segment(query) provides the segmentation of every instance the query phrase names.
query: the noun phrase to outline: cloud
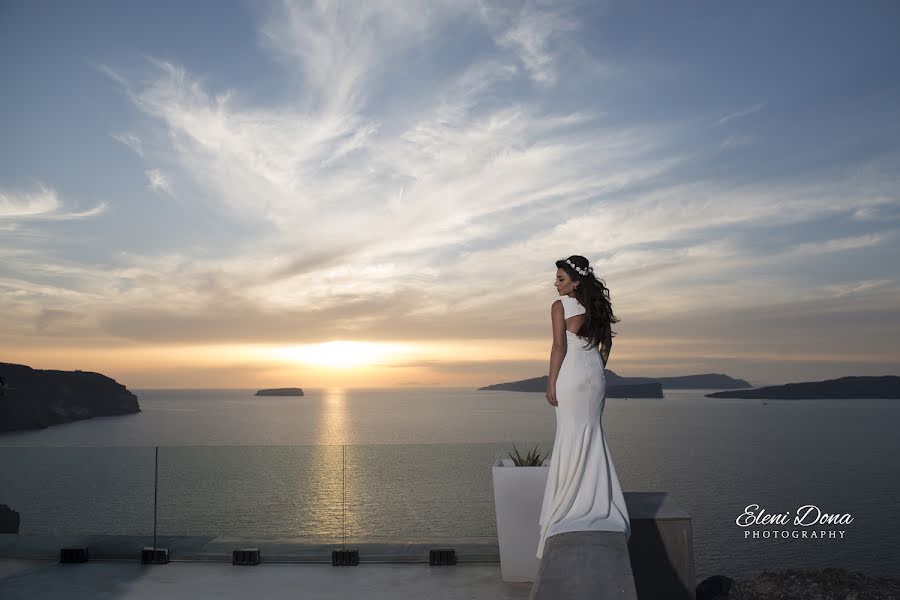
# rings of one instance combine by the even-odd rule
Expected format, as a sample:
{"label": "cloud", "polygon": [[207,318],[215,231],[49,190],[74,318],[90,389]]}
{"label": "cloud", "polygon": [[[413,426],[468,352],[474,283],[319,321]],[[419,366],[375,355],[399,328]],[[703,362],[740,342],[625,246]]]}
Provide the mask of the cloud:
{"label": "cloud", "polygon": [[[494,219],[505,213],[552,202],[577,203],[603,191],[615,190],[657,174],[674,163],[671,159],[636,167],[623,163],[653,149],[656,143],[649,131],[594,128],[598,115],[587,113],[551,114],[534,105],[514,102],[485,112],[479,101],[516,75],[509,63],[491,59],[477,62],[434,90],[434,102],[429,108],[408,115],[399,134],[381,135],[379,121],[363,113],[347,98],[314,103],[314,107],[301,111],[299,103],[272,108],[234,107],[227,96],[215,94],[183,68],[164,61],[152,61],[160,76],[146,88],[126,88],[136,107],[163,122],[173,142],[171,161],[243,219],[265,221],[290,234],[298,252],[327,249],[337,253],[343,246],[368,248],[366,261],[387,255],[407,254],[475,240],[486,240],[505,226]],[[347,53],[340,39],[330,53],[316,46],[302,63],[319,60],[319,55],[336,55],[343,61],[371,61],[371,53]],[[293,40],[306,30],[307,24],[271,40]],[[292,234],[303,227],[301,240]],[[310,94],[326,94],[314,86]]]}
{"label": "cloud", "polygon": [[[826,183],[791,197],[772,189],[723,190],[714,186],[690,186],[649,195],[646,200],[609,201],[586,212],[573,212],[561,224],[484,248],[473,248],[437,266],[434,261],[444,247],[420,255],[396,254],[406,246],[362,246],[341,254],[305,255],[263,244],[238,256],[202,257],[175,253],[162,256],[125,255],[122,268],[88,267],[62,260],[49,265],[41,256],[20,256],[15,263],[22,277],[0,281],[0,287],[18,293],[25,311],[34,304],[91,313],[93,325],[110,336],[148,342],[271,342],[322,341],[341,336],[370,340],[534,337],[544,334],[542,302],[550,302],[554,259],[579,251],[592,258],[599,275],[611,286],[614,302],[632,322],[711,309],[740,311],[764,303],[787,303],[805,300],[809,290],[791,284],[791,272],[779,277],[777,267],[799,258],[868,247],[891,241],[884,235],[851,236],[750,252],[729,238],[717,237],[716,228],[749,227],[761,222],[787,225],[821,217],[824,206],[841,215],[839,187],[825,197]],[[735,279],[755,269],[765,269],[767,277],[736,286]],[[49,281],[77,281],[79,286],[30,283],[27,278]],[[496,319],[497,305],[505,305],[503,320]],[[367,254],[379,259],[371,262],[359,259]]]}
{"label": "cloud", "polygon": [[152,169],[144,171],[148,181],[148,188],[154,191],[162,192],[174,198],[175,196],[171,186],[170,178],[159,169]]}
{"label": "cloud", "polygon": [[884,196],[886,197],[875,198],[867,204],[858,208],[852,213],[852,219],[865,222],[877,221],[875,222],[886,222],[900,219],[900,198]]}
{"label": "cloud", "polygon": [[765,105],[764,103],[758,103],[746,109],[731,113],[715,121],[714,125],[716,126],[721,125],[731,120],[741,118],[762,110]]}
{"label": "cloud", "polygon": [[58,212],[62,207],[55,189],[43,183],[38,183],[36,192],[17,192],[6,190],[0,190],[0,219],[24,219],[65,220],[82,219],[98,215],[106,209],[106,203],[101,203],[90,209],[84,211],[68,212]]}
{"label": "cloud", "polygon": [[0,191],[0,217],[10,218],[15,217],[39,216],[51,213],[59,208],[59,202],[55,190],[39,183],[37,192],[14,193],[7,191]]}
{"label": "cloud", "polygon": [[42,309],[39,313],[35,320],[35,330],[38,332],[44,332],[54,323],[70,320],[78,320],[84,318],[84,315],[76,312],[58,309]]}
{"label": "cloud", "polygon": [[540,84],[549,85],[555,83],[557,76],[555,68],[556,56],[555,46],[561,42],[566,34],[578,28],[578,22],[548,8],[538,9],[531,5],[525,5],[509,26],[495,37],[498,46],[516,51],[520,60],[533,79]]}
{"label": "cloud", "polygon": [[838,298],[851,295],[859,295],[878,290],[892,289],[897,290],[900,286],[900,281],[888,278],[878,278],[849,282],[823,285],[816,290],[828,297]]}
{"label": "cloud", "polygon": [[326,2],[312,4],[282,3],[265,18],[259,29],[262,44],[285,63],[289,73],[302,73],[304,92],[303,105],[309,113],[338,116],[359,111],[367,97],[368,91],[380,72],[396,58],[402,58],[401,53],[413,51],[427,41],[427,34],[449,17],[472,10],[477,5],[471,2],[446,0],[421,0],[403,3],[373,0],[366,0],[339,4]]}
{"label": "cloud", "polygon": [[746,146],[753,142],[753,137],[749,135],[733,135],[726,138],[721,142],[720,147],[724,149]]}
{"label": "cloud", "polygon": [[820,241],[799,244],[788,249],[788,253],[792,255],[801,255],[805,256],[847,251],[862,248],[866,248],[876,246],[882,244],[890,238],[895,237],[887,234],[873,234],[875,233],[856,236],[850,236]]}
{"label": "cloud", "polygon": [[109,135],[114,139],[127,146],[142,158],[144,155],[141,139],[135,134],[131,132],[126,132],[122,133],[110,133]]}

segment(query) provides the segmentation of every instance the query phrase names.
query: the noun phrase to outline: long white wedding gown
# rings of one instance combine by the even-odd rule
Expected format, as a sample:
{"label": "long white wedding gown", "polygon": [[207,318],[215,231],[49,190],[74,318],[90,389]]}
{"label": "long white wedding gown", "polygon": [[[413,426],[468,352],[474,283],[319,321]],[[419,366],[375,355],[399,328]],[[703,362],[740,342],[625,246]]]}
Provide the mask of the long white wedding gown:
{"label": "long white wedding gown", "polygon": [[[583,349],[588,340],[566,330],[567,350],[557,378],[556,433],[539,522],[540,534],[537,557],[542,558],[546,538],[559,533],[588,530],[621,531],[630,539],[631,528],[626,506],[601,423],[606,394],[606,386],[603,361],[597,348]],[[587,312],[575,297],[562,296],[565,319]]]}

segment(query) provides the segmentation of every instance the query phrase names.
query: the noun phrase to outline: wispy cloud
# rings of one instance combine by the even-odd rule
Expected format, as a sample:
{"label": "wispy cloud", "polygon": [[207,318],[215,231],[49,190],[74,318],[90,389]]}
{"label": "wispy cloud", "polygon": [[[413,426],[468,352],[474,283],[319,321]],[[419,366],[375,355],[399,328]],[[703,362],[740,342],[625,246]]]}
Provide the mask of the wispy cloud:
{"label": "wispy cloud", "polygon": [[377,0],[337,4],[324,2],[312,4],[282,3],[272,10],[260,27],[261,42],[286,64],[288,72],[302,74],[304,112],[321,115],[333,115],[336,119],[317,123],[315,129],[324,125],[326,129],[343,124],[339,117],[360,110],[377,76],[393,61],[403,59],[403,53],[413,52],[427,42],[427,35],[449,17],[471,11],[475,4],[467,1],[433,0],[415,0],[405,3]]}
{"label": "wispy cloud", "polygon": [[554,11],[551,4],[540,8],[527,4],[506,24],[507,19],[497,19],[503,29],[496,36],[496,42],[502,47],[511,49],[515,51],[525,68],[534,80],[543,85],[552,85],[556,80],[558,69],[556,62],[560,44],[564,43],[566,34],[578,28],[577,21],[564,15],[558,7]]}
{"label": "wispy cloud", "polygon": [[[265,220],[288,233],[309,222],[317,226],[306,230],[301,248],[330,248],[338,238],[344,248],[349,231],[353,240],[368,247],[368,261],[374,252],[407,253],[488,238],[506,226],[489,218],[515,209],[550,202],[575,203],[659,174],[672,160],[637,166],[626,164],[659,144],[649,131],[603,129],[590,113],[552,114],[534,105],[513,103],[485,113],[479,105],[482,96],[514,75],[509,64],[493,61],[475,64],[435,91],[434,108],[410,114],[400,135],[380,135],[378,121],[360,112],[347,98],[329,100],[327,113],[288,106],[271,109],[241,109],[208,91],[183,68],[155,60],[161,76],[148,87],[128,90],[136,106],[167,124],[173,158],[190,177],[213,192],[241,218]],[[332,53],[317,48],[312,56],[342,54],[340,40]],[[359,64],[348,69],[361,71],[372,57],[363,52]],[[353,61],[355,54],[341,60]]]}
{"label": "wispy cloud", "polygon": [[788,252],[795,255],[817,255],[836,252],[842,252],[855,249],[866,248],[879,245],[885,242],[889,236],[884,234],[867,234],[865,235],[845,237],[821,241],[799,244],[790,248]]}
{"label": "wispy cloud", "polygon": [[761,110],[766,105],[763,103],[758,103],[748,108],[731,113],[715,121],[714,125],[721,125],[731,120],[748,116]]}
{"label": "wispy cloud", "polygon": [[892,288],[896,290],[900,287],[900,281],[888,278],[860,280],[844,283],[823,285],[817,289],[823,293],[828,297],[841,297],[853,295],[857,295],[874,291]]}
{"label": "wispy cloud", "polygon": [[72,311],[56,309],[42,309],[35,320],[35,329],[39,332],[43,332],[56,322],[68,320],[78,320],[84,318],[84,315]]}
{"label": "wispy cloud", "polygon": [[753,137],[749,135],[733,135],[726,138],[721,142],[720,147],[724,149],[746,146],[753,142]]}
{"label": "wispy cloud", "polygon": [[88,218],[99,214],[106,209],[106,203],[100,203],[89,210],[70,212],[61,212],[62,206],[55,189],[43,183],[38,183],[36,191],[29,192],[5,190],[0,190],[0,219],[32,219],[55,220],[68,220]]}
{"label": "wispy cloud", "polygon": [[144,155],[141,139],[133,132],[125,132],[121,133],[111,133],[109,134],[112,138],[128,147],[141,157],[145,156]]}
{"label": "wispy cloud", "polygon": [[22,192],[16,193],[9,191],[0,191],[0,217],[7,218],[29,216],[39,216],[51,213],[59,208],[59,202],[55,190],[39,183],[37,192]]}
{"label": "wispy cloud", "polygon": [[172,187],[170,177],[161,170],[159,169],[151,169],[144,171],[148,181],[148,188],[154,191],[165,193],[171,197],[175,197]]}

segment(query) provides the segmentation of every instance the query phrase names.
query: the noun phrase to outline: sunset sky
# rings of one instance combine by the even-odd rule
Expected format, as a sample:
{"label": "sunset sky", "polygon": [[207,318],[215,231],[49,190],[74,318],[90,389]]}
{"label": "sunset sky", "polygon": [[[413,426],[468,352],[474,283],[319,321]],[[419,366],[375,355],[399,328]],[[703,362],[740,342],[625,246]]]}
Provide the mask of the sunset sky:
{"label": "sunset sky", "polygon": [[608,368],[625,377],[723,373],[760,385],[858,375],[900,374],[900,4],[893,2],[559,2],[533,3],[424,0],[420,2],[57,2],[3,0],[0,14],[0,360],[39,368],[97,370],[132,388],[478,386],[548,374],[556,259],[581,253],[608,285],[619,322]]}

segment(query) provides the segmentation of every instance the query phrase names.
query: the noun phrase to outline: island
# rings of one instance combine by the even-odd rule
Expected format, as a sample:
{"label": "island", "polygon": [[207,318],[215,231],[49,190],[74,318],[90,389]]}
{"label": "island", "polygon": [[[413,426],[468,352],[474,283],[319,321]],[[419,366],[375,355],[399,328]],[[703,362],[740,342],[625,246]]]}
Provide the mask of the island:
{"label": "island", "polygon": [[[663,398],[662,386],[658,382],[637,384],[610,385],[607,379],[606,397],[615,398]],[[542,393],[546,391],[549,377],[545,376],[518,381],[496,384],[478,388],[478,390],[501,391],[540,392]]]}
{"label": "island", "polygon": [[256,392],[254,396],[305,396],[302,388],[291,387],[293,388],[285,388],[263,389]]}
{"label": "island", "polygon": [[667,377],[622,377],[607,369],[606,374],[607,384],[616,385],[658,383],[665,389],[720,389],[751,388],[752,386],[746,381],[742,379],[736,379],[724,374],[713,373]]}
{"label": "island", "polygon": [[[751,388],[750,384],[744,380],[733,378],[724,374],[704,374],[656,378],[650,377],[626,377],[620,376],[610,369],[605,369],[604,374],[607,387],[606,396],[616,398],[664,398],[663,389],[718,389]],[[493,390],[539,392],[545,392],[548,380],[546,376],[526,380],[489,385],[477,390]]]}
{"label": "island", "polygon": [[137,396],[110,377],[95,372],[81,371],[42,370],[19,364],[0,362],[0,378],[3,392],[0,396],[0,432],[45,428],[49,426],[96,417],[133,414],[141,411]]}
{"label": "island", "polygon": [[900,399],[900,376],[889,376],[850,376],[815,382],[804,382],[742,390],[716,392],[705,395],[708,397],[721,398],[768,399]]}

